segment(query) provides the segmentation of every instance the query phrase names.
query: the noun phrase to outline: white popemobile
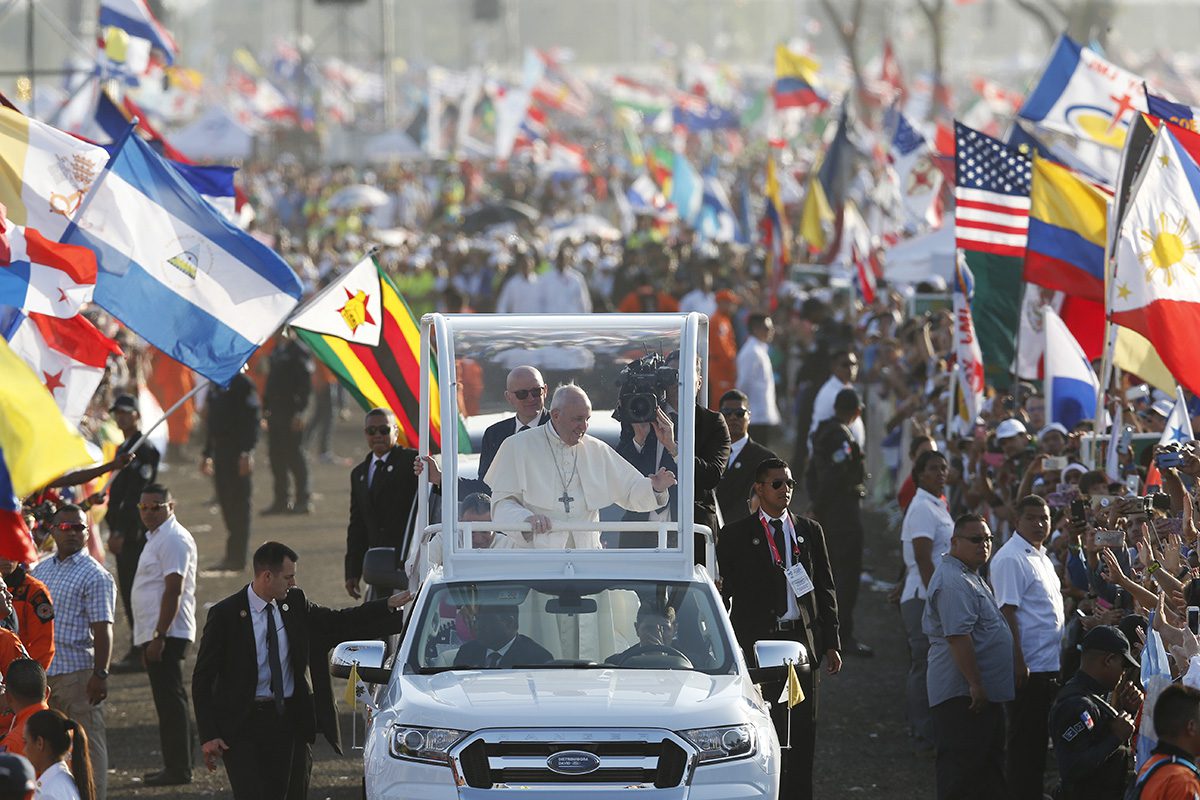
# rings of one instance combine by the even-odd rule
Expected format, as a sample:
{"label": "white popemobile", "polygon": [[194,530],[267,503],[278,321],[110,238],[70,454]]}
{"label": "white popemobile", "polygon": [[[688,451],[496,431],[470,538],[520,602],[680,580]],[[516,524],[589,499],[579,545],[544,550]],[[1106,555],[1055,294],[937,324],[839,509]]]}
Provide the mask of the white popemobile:
{"label": "white popemobile", "polygon": [[[352,664],[371,695],[363,758],[365,797],[446,800],[522,797],[569,798],[633,797],[714,800],[778,797],[780,746],[757,683],[782,679],[786,663],[803,659],[795,642],[759,642],[754,670],[744,662],[712,576],[715,555],[710,532],[693,524],[694,404],[680,403],[677,514],[642,522],[555,522],[554,531],[602,531],[600,549],[551,549],[537,546],[529,524],[502,523],[516,547],[473,550],[474,533],[500,524],[457,520],[459,459],[444,456],[440,524],[432,525],[426,472],[414,530],[443,537],[443,566],[431,568],[421,584],[405,631],[391,642],[348,642],[335,649],[331,673],[347,678]],[[656,373],[695,387],[697,362],[706,358],[707,320],[694,312],[688,315],[427,315],[422,321],[421,454],[430,453],[429,353],[435,341],[440,386],[455,386],[467,360],[481,368],[485,385],[517,364],[534,364],[557,383],[573,380],[593,396],[595,407],[637,409],[621,398],[646,386],[629,380],[630,367],[647,355],[680,349],[680,374]],[[376,550],[368,554],[363,576],[379,590],[404,586],[403,553]],[[618,547],[622,532],[647,531],[657,535],[657,546]],[[440,392],[440,420],[456,419],[459,393]],[[694,566],[693,528],[707,536],[706,566]],[[443,453],[457,452],[457,426],[443,424]]]}

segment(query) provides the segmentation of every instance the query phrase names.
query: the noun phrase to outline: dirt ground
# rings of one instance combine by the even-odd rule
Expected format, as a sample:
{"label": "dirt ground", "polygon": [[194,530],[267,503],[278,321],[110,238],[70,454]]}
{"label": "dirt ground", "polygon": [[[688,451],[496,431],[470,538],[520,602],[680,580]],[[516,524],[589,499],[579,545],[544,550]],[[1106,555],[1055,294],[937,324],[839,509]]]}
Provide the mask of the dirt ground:
{"label": "dirt ground", "polygon": [[[863,587],[856,616],[860,639],[876,648],[874,659],[847,658],[842,674],[824,678],[819,691],[820,717],[816,759],[816,796],[820,798],[925,798],[933,796],[933,757],[915,755],[905,731],[902,693],[908,654],[897,608],[886,604],[885,595]],[[341,583],[350,466],[310,463],[317,510],[310,516],[256,516],[272,499],[264,442],[255,457],[253,546],[271,538],[286,542],[301,555],[297,580],[313,601],[338,607],[352,603]],[[141,784],[141,775],[161,768],[157,721],[146,677],[142,674],[112,676],[106,708],[110,757],[109,797],[171,797],[180,800],[230,796],[224,771],[209,773],[203,768],[198,752],[193,784],[184,787],[148,788]],[[160,477],[177,496],[177,517],[197,538],[201,570],[222,556],[225,530],[214,504],[211,482],[197,471],[194,448],[185,459],[175,459]],[[361,751],[349,751],[340,757],[320,738],[314,749],[312,799],[347,800],[360,797]],[[898,535],[877,524],[868,531],[867,566],[883,579],[893,578],[899,558]],[[202,628],[206,607],[246,584],[250,575],[202,576],[198,580],[198,617]],[[359,460],[366,451],[356,421],[338,423],[334,447],[340,455]],[[130,633],[120,612],[115,637],[117,656],[127,649]],[[349,747],[350,714],[342,713],[343,740]],[[192,646],[186,667],[189,680],[196,647]],[[335,681],[335,692],[344,686]]]}

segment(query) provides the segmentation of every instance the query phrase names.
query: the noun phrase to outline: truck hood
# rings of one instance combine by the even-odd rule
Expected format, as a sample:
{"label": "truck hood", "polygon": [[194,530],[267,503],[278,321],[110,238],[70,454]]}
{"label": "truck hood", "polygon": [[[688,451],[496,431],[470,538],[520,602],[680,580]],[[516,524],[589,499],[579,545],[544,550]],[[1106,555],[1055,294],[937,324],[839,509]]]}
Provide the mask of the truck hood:
{"label": "truck hood", "polygon": [[383,714],[394,711],[396,719],[406,724],[474,730],[495,727],[649,727],[679,729],[740,723],[767,713],[760,697],[749,681],[738,675],[711,676],[700,672],[673,670],[570,669],[562,670],[451,671],[433,675],[404,675],[391,686]]}

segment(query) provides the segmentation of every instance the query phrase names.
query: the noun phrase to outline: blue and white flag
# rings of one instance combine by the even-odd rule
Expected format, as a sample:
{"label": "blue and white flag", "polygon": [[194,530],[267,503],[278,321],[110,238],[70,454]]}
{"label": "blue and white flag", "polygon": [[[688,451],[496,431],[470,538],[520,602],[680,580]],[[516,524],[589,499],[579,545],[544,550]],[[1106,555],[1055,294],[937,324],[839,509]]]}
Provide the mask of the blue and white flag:
{"label": "blue and white flag", "polygon": [[1094,419],[1100,387],[1097,376],[1081,347],[1056,312],[1049,306],[1043,306],[1045,335],[1044,380],[1046,399],[1047,422],[1059,422],[1072,431],[1080,421]]}
{"label": "blue and white flag", "polygon": [[1176,401],[1168,417],[1159,442],[1160,447],[1172,444],[1184,444],[1194,439],[1190,413],[1181,388],[1176,386]]}
{"label": "blue and white flag", "polygon": [[148,46],[161,51],[167,65],[173,64],[178,52],[178,47],[170,32],[156,19],[144,0],[100,0],[99,21],[101,29],[112,27],[123,30],[129,37],[146,42]]}
{"label": "blue and white flag", "polygon": [[1018,116],[1035,124],[1036,128],[1074,137],[1074,153],[1097,174],[1115,180],[1130,120],[1139,112],[1147,109],[1143,78],[1114,65],[1095,52],[1062,35],[1039,81],[1018,112]]}
{"label": "blue and white flag", "polygon": [[670,201],[675,206],[680,219],[693,226],[700,213],[703,197],[704,186],[702,178],[691,165],[682,153],[675,152],[673,158]]}
{"label": "blue and white flag", "polygon": [[136,136],[129,136],[110,162],[110,166],[94,187],[89,201],[61,241],[89,247],[96,253],[100,268],[93,300],[159,349],[217,383],[228,384],[252,354],[282,323],[301,297],[301,281],[276,253],[217,214],[179,173]]}
{"label": "blue and white flag", "polygon": [[914,128],[897,107],[890,108],[885,117],[885,130],[892,131],[890,161],[895,172],[897,185],[903,208],[907,216],[905,223],[918,227],[924,226],[935,227],[941,223],[936,201],[942,187],[943,175],[934,162],[933,154],[924,136]]}
{"label": "blue and white flag", "polygon": [[706,174],[703,178],[703,194],[701,206],[696,225],[698,235],[703,239],[721,242],[732,242],[737,240],[738,234],[737,219],[727,194],[718,177],[714,174]]}

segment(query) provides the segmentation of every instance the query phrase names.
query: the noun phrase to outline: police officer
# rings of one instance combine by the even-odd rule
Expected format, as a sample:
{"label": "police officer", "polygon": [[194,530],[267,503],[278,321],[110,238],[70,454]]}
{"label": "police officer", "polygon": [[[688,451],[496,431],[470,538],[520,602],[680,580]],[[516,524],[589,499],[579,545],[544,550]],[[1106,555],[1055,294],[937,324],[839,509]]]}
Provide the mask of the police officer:
{"label": "police officer", "polygon": [[[282,338],[270,355],[268,376],[263,397],[263,415],[267,422],[268,451],[274,483],[274,499],[272,504],[261,513],[265,515],[292,512],[306,514],[312,512],[307,458],[303,448],[304,416],[310,399],[314,366],[311,356],[299,342],[292,338]],[[289,472],[295,482],[295,505],[289,502]]]}
{"label": "police officer", "polygon": [[836,395],[833,416],[821,422],[813,436],[813,452],[808,466],[806,487],[812,502],[813,516],[824,529],[837,592],[838,612],[845,652],[863,657],[873,656],[873,649],[854,638],[853,614],[857,598],[862,566],[864,534],[861,513],[861,502],[865,494],[866,473],[864,455],[850,427],[861,415],[861,401],[855,389],[845,388]]}
{"label": "police officer", "polygon": [[[131,592],[139,558],[145,543],[145,534],[137,507],[143,488],[156,480],[160,455],[155,445],[146,439],[137,449],[132,462],[117,471],[111,481],[108,494],[108,509],[105,520],[109,529],[108,548],[116,557],[118,588],[126,618],[132,631]],[[120,395],[114,401],[110,409],[113,419],[126,438],[117,450],[117,458],[129,452],[141,437],[139,409],[135,398],[129,395]],[[112,665],[112,672],[138,671],[142,668],[140,653],[132,644],[123,658]]]}
{"label": "police officer", "polygon": [[[1111,626],[1098,626],[1087,633],[1080,645],[1082,653],[1080,670],[1060,689],[1050,713],[1050,724],[1061,782],[1058,800],[1117,800],[1123,797],[1130,764],[1130,738],[1135,730],[1133,718],[1142,701],[1142,692],[1125,671],[1139,669],[1139,664],[1132,657],[1128,640],[1120,630]],[[1115,690],[1115,708],[1105,698]]]}
{"label": "police officer", "polygon": [[215,385],[210,388],[207,400],[207,440],[203,455],[202,472],[214,477],[217,495],[228,534],[225,559],[209,568],[216,571],[240,571],[245,568],[250,529],[253,452],[257,442],[260,417],[260,405],[255,385],[242,373],[238,373],[224,389]]}

